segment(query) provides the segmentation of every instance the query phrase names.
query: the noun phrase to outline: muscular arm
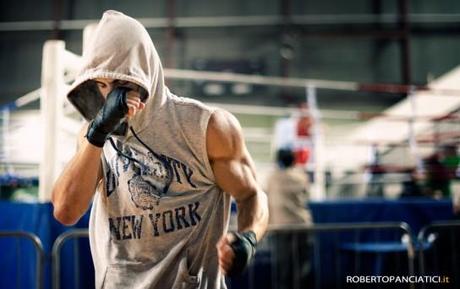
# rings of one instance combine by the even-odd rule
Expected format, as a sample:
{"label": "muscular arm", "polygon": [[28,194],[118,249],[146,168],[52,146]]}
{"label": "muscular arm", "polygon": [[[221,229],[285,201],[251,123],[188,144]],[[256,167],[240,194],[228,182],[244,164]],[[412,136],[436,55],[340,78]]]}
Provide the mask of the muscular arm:
{"label": "muscular arm", "polygon": [[102,177],[102,172],[100,158],[102,149],[92,145],[85,139],[84,134],[87,130],[87,125],[80,131],[78,150],[76,154],[71,160],[54,185],[52,193],[52,201],[54,208],[54,216],[60,222],[66,225],[71,225],[77,222],[86,211],[90,203],[96,189],[97,185]]}
{"label": "muscular arm", "polygon": [[[213,170],[217,185],[232,196],[236,201],[238,209],[238,231],[242,232],[249,231],[253,231],[256,235],[256,239],[260,240],[263,236],[266,230],[268,221],[268,211],[267,198],[256,180],[255,169],[251,158],[245,146],[240,126],[237,120],[230,114],[224,111],[216,111],[212,116],[208,124],[207,137],[207,150],[209,159]],[[235,257],[235,253],[232,248],[231,245],[235,237],[233,234],[228,234],[222,237],[217,245],[219,260],[219,266],[224,274],[228,274],[231,270]]]}
{"label": "muscular arm", "polygon": [[[87,210],[99,182],[102,178],[102,171],[100,157],[103,149],[88,142],[89,136],[88,125],[82,128],[79,137],[79,147],[77,153],[71,160],[58,179],[54,186],[52,194],[52,201],[54,208],[54,215],[57,220],[66,225],[71,225],[77,222]],[[138,91],[131,90],[126,93],[117,89],[116,91],[110,84],[108,89],[104,92],[104,97],[109,97],[102,109],[101,118],[93,120],[92,125],[92,133],[99,130],[93,126],[96,120],[100,126],[106,125],[105,129],[113,130],[116,127],[110,127],[117,122],[121,108],[117,106],[120,102],[120,97],[127,97],[125,99],[128,110],[125,116],[129,119],[146,106],[141,101]],[[93,139],[100,143],[101,131],[98,131],[99,136]],[[110,93],[109,89],[114,89]],[[87,138],[84,136],[88,132]]]}
{"label": "muscular arm", "polygon": [[246,148],[239,123],[234,116],[227,112],[218,110],[211,117],[208,127],[207,136],[207,146],[208,156],[213,170],[217,185],[234,198],[238,207],[238,231],[246,231],[250,230],[254,231],[258,240],[262,238],[266,230],[268,219],[267,197],[257,182],[254,165],[250,156]]}

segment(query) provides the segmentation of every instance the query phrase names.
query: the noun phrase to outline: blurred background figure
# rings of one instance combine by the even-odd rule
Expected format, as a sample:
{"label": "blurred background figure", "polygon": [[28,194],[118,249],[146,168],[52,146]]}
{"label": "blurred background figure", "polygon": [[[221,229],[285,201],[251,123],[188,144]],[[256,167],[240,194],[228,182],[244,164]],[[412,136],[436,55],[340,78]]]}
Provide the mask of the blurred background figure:
{"label": "blurred background figure", "polygon": [[420,183],[421,181],[421,177],[420,175],[415,168],[408,168],[407,170],[403,171],[407,176],[406,180],[402,182],[402,186],[400,198],[410,197],[422,197],[424,196],[423,192],[423,188]]}
{"label": "blurred background figure", "polygon": [[283,224],[312,224],[311,214],[306,208],[306,202],[308,198],[308,187],[309,183],[307,175],[303,170],[295,165],[295,154],[291,149],[285,148],[278,150],[276,155],[277,167],[271,174],[268,179],[267,187],[267,191],[269,195],[270,217],[270,224],[276,225]]}
{"label": "blurred background figure", "polygon": [[288,118],[279,119],[275,124],[274,133],[274,148],[279,149],[287,147],[292,148],[294,155],[294,163],[297,165],[302,165],[307,166],[314,160],[314,156],[312,154],[313,149],[312,136],[312,131],[313,121],[307,103],[301,103],[292,113],[292,115]]}
{"label": "blurred background figure", "polygon": [[296,131],[294,144],[295,146],[295,163],[300,164],[306,165],[311,159],[312,145],[312,131],[313,121],[310,112],[306,103],[302,103],[299,108],[299,114],[295,120]]}
{"label": "blurred background figure", "polygon": [[427,195],[435,198],[448,197],[450,196],[450,177],[447,168],[443,165],[441,161],[441,157],[439,152],[435,152],[435,153],[428,157],[425,161],[426,176],[425,189]]}
{"label": "blurred background figure", "polygon": [[[295,166],[296,155],[294,151],[288,148],[278,149],[276,156],[277,167],[269,176],[266,189],[269,201],[270,217],[269,221],[270,225],[291,225],[295,224],[312,225],[313,221],[310,212],[306,207],[308,198],[308,190],[309,182],[306,172],[299,167]],[[288,231],[278,231],[272,235],[274,248],[272,251],[274,262],[272,263],[275,283],[274,288],[287,289],[304,288],[308,282],[311,269],[310,254],[310,242],[308,233],[304,232]]]}
{"label": "blurred background figure", "polygon": [[449,198],[453,197],[452,188],[452,181],[456,179],[456,174],[460,160],[457,153],[457,149],[455,145],[445,145],[438,149],[425,160],[426,174],[426,194],[436,198]]}
{"label": "blurred background figure", "polygon": [[385,171],[385,167],[381,163],[381,157],[377,147],[375,144],[371,146],[372,154],[372,159],[371,163],[368,168],[369,174],[369,183],[367,189],[367,195],[371,197],[384,197],[384,187],[383,182]]}

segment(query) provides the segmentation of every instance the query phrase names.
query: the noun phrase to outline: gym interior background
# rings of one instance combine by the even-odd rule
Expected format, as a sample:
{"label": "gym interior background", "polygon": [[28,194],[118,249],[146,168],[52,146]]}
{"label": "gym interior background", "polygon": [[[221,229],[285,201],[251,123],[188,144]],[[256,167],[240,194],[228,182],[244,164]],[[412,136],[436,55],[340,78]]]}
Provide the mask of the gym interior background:
{"label": "gym interior background", "polygon": [[[30,98],[21,98],[42,87],[43,44],[49,40],[64,40],[66,49],[81,56],[84,27],[99,20],[104,10],[115,9],[138,19],[147,27],[165,68],[176,70],[227,73],[269,77],[258,83],[170,77],[166,82],[173,92],[222,107],[234,113],[241,122],[249,150],[255,159],[262,184],[274,165],[274,154],[284,133],[275,129],[280,121],[289,119],[295,122],[304,110],[298,108],[307,104],[312,123],[311,141],[306,144],[310,158],[302,163],[312,182],[312,197],[308,203],[315,225],[305,229],[314,235],[311,280],[307,287],[301,284],[297,288],[346,288],[346,275],[436,275],[450,277],[452,288],[460,288],[460,268],[458,262],[458,225],[455,209],[459,191],[457,182],[460,94],[460,2],[452,0],[437,1],[421,0],[371,0],[349,1],[327,0],[213,1],[209,0],[101,1],[50,0],[46,1],[1,1],[0,6],[0,75],[1,79],[0,102],[2,108],[0,141],[2,216],[0,222],[2,248],[16,248],[0,251],[0,284],[10,284],[9,288],[23,288],[59,286],[55,281],[51,250],[57,235],[75,228],[63,228],[52,220],[49,202],[39,198],[39,176],[43,153],[43,125],[40,114],[40,91]],[[277,275],[271,260],[272,249],[268,243],[262,245],[254,264],[244,278],[229,281],[230,288],[271,288],[262,277]],[[83,270],[88,259],[83,237],[71,245],[81,250],[77,258],[65,249],[60,259],[68,258],[73,268],[61,267],[60,279],[70,278],[72,284],[62,288],[87,288],[92,285],[90,272]],[[28,241],[5,233],[24,231],[37,235],[43,247],[43,263]],[[271,77],[290,79],[306,85],[271,85]],[[437,181],[446,183],[449,189],[445,191],[429,185]],[[70,137],[61,144],[73,150],[73,141]],[[395,260],[403,260],[399,269],[389,266]],[[389,226],[399,233],[381,234]],[[334,241],[324,242],[328,234],[334,234]],[[325,268],[325,263],[338,264],[335,269]],[[84,220],[75,227],[86,229]],[[407,288],[422,286],[408,282]],[[335,255],[325,251],[333,247]],[[74,112],[73,119],[82,122]]]}

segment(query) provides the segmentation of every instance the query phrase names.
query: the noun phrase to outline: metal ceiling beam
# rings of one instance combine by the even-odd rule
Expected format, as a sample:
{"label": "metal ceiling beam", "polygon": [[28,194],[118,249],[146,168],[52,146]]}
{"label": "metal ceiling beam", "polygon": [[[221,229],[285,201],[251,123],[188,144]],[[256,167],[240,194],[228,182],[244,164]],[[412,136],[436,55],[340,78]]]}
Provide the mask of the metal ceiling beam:
{"label": "metal ceiling beam", "polygon": [[[278,15],[266,16],[234,16],[212,17],[175,17],[174,24],[176,28],[234,27],[247,26],[276,26],[286,24],[286,18]],[[326,25],[379,24],[397,24],[400,19],[399,15],[391,14],[383,14],[379,15],[371,14],[358,14],[336,15],[325,14],[323,15],[290,15],[288,18],[289,24],[298,25],[309,25],[313,26]],[[57,23],[60,30],[81,30],[87,25],[98,21],[98,19],[82,19],[78,20],[62,20],[57,22],[52,20],[36,21],[24,21],[0,22],[0,31],[22,31],[53,30]],[[456,13],[450,14],[408,14],[408,20],[413,24],[460,24],[460,14]],[[166,18],[136,18],[147,28],[168,28],[170,25],[170,19]]]}
{"label": "metal ceiling beam", "polygon": [[412,82],[411,71],[411,64],[410,41],[410,21],[408,16],[409,6],[408,0],[398,0],[398,5],[399,19],[400,19],[398,24],[399,28],[403,35],[404,36],[400,39],[401,57],[401,75],[403,84],[409,84]]}

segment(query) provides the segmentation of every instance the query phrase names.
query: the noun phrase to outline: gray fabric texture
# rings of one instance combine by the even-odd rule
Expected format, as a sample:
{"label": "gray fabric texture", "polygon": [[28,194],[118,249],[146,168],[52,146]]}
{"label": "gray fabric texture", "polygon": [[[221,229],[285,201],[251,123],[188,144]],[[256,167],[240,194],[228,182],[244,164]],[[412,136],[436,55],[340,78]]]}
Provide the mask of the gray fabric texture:
{"label": "gray fabric texture", "polygon": [[206,130],[213,109],[197,101],[173,95],[164,84],[163,71],[159,57],[145,28],[134,19],[116,11],[107,11],[103,16],[88,48],[83,54],[84,63],[82,71],[71,87],[68,96],[74,104],[79,103],[80,112],[90,118],[91,106],[100,100],[86,100],[94,94],[88,92],[87,82],[96,78],[111,78],[135,83],[148,92],[145,109],[129,120],[129,130],[125,136],[114,136],[104,145],[102,160],[104,179],[93,200],[90,222],[90,243],[96,274],[96,288],[131,288],[136,289],[159,288],[171,289],[202,288],[226,288],[224,278],[219,271],[216,245],[220,237],[227,231],[230,211],[230,196],[216,186],[206,149]]}

